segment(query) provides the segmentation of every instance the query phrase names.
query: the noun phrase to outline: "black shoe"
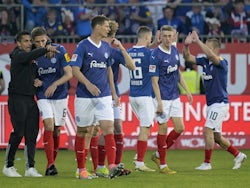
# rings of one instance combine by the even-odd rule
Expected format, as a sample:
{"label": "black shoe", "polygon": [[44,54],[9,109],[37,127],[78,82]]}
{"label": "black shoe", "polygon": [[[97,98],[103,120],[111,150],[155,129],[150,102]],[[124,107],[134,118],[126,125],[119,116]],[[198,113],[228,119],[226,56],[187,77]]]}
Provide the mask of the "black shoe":
{"label": "black shoe", "polygon": [[130,174],[131,174],[131,170],[127,169],[122,170],[124,171],[118,176],[126,176]]}
{"label": "black shoe", "polygon": [[46,170],[45,175],[48,176],[54,176],[58,174],[58,172],[54,164],[52,165],[48,168]]}

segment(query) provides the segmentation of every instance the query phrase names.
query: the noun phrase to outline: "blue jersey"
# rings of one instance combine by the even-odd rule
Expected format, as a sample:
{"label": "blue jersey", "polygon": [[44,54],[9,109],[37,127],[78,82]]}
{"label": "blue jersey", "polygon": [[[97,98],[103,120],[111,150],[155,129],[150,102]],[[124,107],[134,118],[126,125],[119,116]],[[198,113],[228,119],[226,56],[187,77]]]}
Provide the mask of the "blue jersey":
{"label": "blue jersey", "polygon": [[[101,41],[99,46],[93,43],[90,38],[86,38],[88,39],[83,40],[78,44],[76,49],[71,59],[71,65],[80,67],[82,74],[93,84],[97,87],[98,87],[101,92],[99,96],[96,96],[99,97],[110,96],[111,94],[108,77],[108,72],[107,74],[108,67],[112,65],[111,56],[112,48],[107,42]],[[87,90],[86,86],[79,82],[78,83],[78,84],[76,92],[77,97],[86,98],[97,98],[94,96]]]}
{"label": "blue jersey", "polygon": [[133,46],[135,47],[128,49],[128,53],[132,58],[135,64],[136,68],[135,70],[130,70],[130,91],[129,96],[133,97],[144,96],[151,96],[152,94],[152,82],[151,77],[149,74],[149,70],[150,58],[152,50],[142,46]]}
{"label": "blue jersey", "polygon": [[156,76],[160,78],[159,79],[158,83],[162,100],[171,100],[175,99],[179,97],[179,91],[178,87],[179,79],[179,74],[180,60],[178,51],[176,47],[172,46],[171,45],[170,51],[166,51],[159,46],[159,47],[153,50],[150,60],[150,64],[149,71],[152,76]]}
{"label": "blue jersey", "polygon": [[112,65],[112,69],[114,77],[114,83],[116,91],[117,96],[120,97],[120,95],[118,87],[119,70],[120,63],[121,64],[125,66],[125,60],[123,55],[121,51],[117,49],[113,48],[112,49],[111,57]]}
{"label": "blue jersey", "polygon": [[226,59],[221,58],[220,63],[219,65],[216,65],[211,62],[205,57],[199,57],[201,58],[196,58],[197,65],[201,65],[203,68],[203,75],[204,85],[206,97],[207,105],[211,105],[215,103],[222,103],[220,102],[229,103],[227,89],[228,63]]}
{"label": "blue jersey", "polygon": [[[37,98],[40,99],[46,99],[48,98],[44,95],[47,88],[52,85],[52,83],[59,79],[64,75],[64,70],[62,69],[66,66],[70,65],[70,58],[65,49],[62,45],[54,44],[51,45],[56,46],[60,46],[56,49],[60,51],[60,53],[56,53],[53,58],[47,58],[46,56],[42,56],[36,59],[36,61],[38,68],[38,77],[43,83],[41,87],[38,87],[37,92]],[[67,97],[68,95],[68,83],[65,83],[65,84],[58,86],[53,95],[48,99],[63,99]]]}

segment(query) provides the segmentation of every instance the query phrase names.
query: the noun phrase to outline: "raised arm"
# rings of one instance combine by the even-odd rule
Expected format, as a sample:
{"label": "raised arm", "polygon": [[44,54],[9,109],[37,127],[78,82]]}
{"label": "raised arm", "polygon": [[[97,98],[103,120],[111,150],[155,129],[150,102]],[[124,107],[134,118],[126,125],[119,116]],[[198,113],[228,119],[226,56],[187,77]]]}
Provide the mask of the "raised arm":
{"label": "raised arm", "polygon": [[213,62],[213,63],[218,65],[220,63],[221,59],[219,55],[218,54],[219,51],[218,51],[220,47],[215,47],[212,43],[208,42],[204,43],[200,40],[198,35],[196,31],[193,31],[192,34],[193,38],[193,42],[197,43],[197,44],[206,55],[209,60]]}
{"label": "raised arm", "polygon": [[136,68],[136,67],[132,59],[129,54],[128,54],[126,50],[120,41],[115,38],[114,38],[112,42],[112,44],[113,44],[118,48],[119,48],[125,60],[125,64],[128,69],[131,70],[135,70]]}
{"label": "raised arm", "polygon": [[191,33],[189,33],[185,40],[183,48],[183,58],[186,59],[184,60],[192,63],[196,63],[196,61],[195,56],[190,53],[189,46],[193,41],[193,37]]}

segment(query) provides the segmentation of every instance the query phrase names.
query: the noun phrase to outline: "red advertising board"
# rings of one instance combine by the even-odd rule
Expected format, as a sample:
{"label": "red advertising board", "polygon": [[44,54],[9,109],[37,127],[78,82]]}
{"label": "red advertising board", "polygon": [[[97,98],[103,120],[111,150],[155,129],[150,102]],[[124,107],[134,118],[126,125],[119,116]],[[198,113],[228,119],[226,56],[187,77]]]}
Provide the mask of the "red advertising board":
{"label": "red advertising board", "polygon": [[[228,138],[229,138],[232,143],[239,148],[250,148],[250,96],[244,95],[236,95],[234,96],[230,96],[230,112],[226,118],[223,127],[223,135]],[[195,95],[193,104],[191,105],[187,102],[186,96],[180,96],[183,103],[184,113],[185,131],[172,148],[185,149],[199,149],[204,147],[203,132],[203,127],[205,120],[206,110],[205,97],[201,95]],[[128,95],[122,95],[122,113],[123,121],[124,141],[125,149],[135,149],[136,145],[139,128],[139,123],[136,117],[133,113],[128,101]],[[74,96],[70,96],[69,101],[69,111],[65,126],[62,130],[60,148],[66,148],[73,149],[75,131],[76,129],[74,118]],[[0,148],[5,148],[9,139],[9,135],[12,129],[7,107],[7,96],[0,96],[0,111],[1,117],[0,121],[1,125],[0,134]],[[157,123],[151,128],[151,134],[148,143],[149,149],[155,149],[156,147]],[[43,125],[41,121],[39,135],[37,141],[37,147],[42,148]],[[169,132],[174,128],[171,122],[169,124]]]}

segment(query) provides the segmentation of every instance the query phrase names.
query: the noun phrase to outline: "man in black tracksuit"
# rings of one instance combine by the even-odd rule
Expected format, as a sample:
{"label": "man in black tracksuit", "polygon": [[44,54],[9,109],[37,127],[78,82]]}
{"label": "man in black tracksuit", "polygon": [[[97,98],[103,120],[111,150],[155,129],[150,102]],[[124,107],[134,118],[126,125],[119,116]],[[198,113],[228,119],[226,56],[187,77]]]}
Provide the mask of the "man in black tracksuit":
{"label": "man in black tracksuit", "polygon": [[53,52],[57,52],[56,48],[51,47],[43,48],[32,50],[32,46],[31,39],[29,32],[25,31],[20,31],[16,37],[16,41],[18,46],[10,53],[11,63],[11,70],[10,68],[11,78],[8,90],[8,108],[13,128],[13,131],[10,135],[9,142],[8,146],[6,150],[6,161],[5,165],[3,169],[3,174],[10,177],[21,177],[14,167],[14,161],[16,152],[21,141],[24,136],[25,140],[25,145],[24,149],[25,153],[26,167],[25,176],[32,177],[42,177],[42,175],[38,173],[34,167],[35,162],[34,160],[36,145],[36,141],[39,129],[39,111],[34,96],[36,92],[36,87],[41,86],[41,80],[36,79],[37,71],[37,66],[35,62],[35,59],[46,54],[49,51]]}

